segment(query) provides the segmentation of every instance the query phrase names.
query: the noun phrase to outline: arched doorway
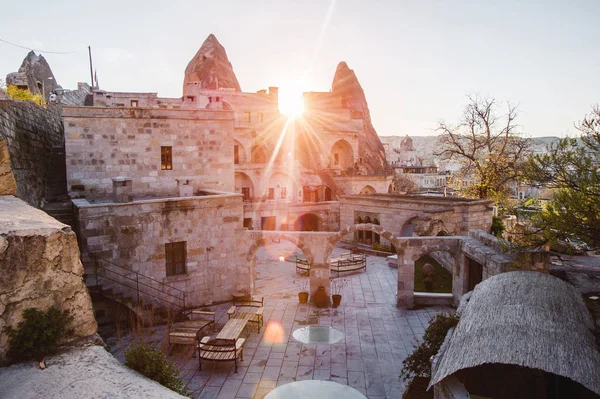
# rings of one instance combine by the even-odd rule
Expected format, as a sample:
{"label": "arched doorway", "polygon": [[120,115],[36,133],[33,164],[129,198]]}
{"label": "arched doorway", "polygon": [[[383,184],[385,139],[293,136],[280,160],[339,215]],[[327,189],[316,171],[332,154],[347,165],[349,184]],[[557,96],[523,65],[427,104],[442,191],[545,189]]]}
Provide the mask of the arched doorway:
{"label": "arched doorway", "polygon": [[345,140],[338,140],[332,147],[330,151],[330,167],[334,169],[339,169],[345,171],[354,167],[354,153],[351,145]]}
{"label": "arched doorway", "polygon": [[234,141],[234,164],[242,164],[246,162],[246,155],[245,150],[241,143],[239,141],[235,140]]}
{"label": "arched doorway", "polygon": [[299,231],[320,231],[321,227],[321,219],[317,215],[310,213],[306,214],[302,214],[296,221],[294,225],[294,230]]}
{"label": "arched doorway", "polygon": [[359,193],[359,195],[368,195],[375,194],[376,192],[376,191],[372,186],[368,185],[364,187],[363,187]]}
{"label": "arched doorway", "polygon": [[243,201],[251,201],[254,196],[254,186],[252,180],[249,176],[244,173],[240,172],[235,172],[235,192],[243,194]]}
{"label": "arched doorway", "polygon": [[251,152],[251,162],[254,163],[259,164],[263,164],[267,162],[267,157],[265,148],[262,146],[253,146]]}
{"label": "arched doorway", "polygon": [[334,200],[334,196],[333,192],[330,188],[326,186],[325,188],[324,197],[324,201],[332,201]]}
{"label": "arched doorway", "polygon": [[290,176],[280,172],[276,172],[269,177],[267,191],[267,199],[274,200],[282,200],[293,199],[296,189],[296,185]]}

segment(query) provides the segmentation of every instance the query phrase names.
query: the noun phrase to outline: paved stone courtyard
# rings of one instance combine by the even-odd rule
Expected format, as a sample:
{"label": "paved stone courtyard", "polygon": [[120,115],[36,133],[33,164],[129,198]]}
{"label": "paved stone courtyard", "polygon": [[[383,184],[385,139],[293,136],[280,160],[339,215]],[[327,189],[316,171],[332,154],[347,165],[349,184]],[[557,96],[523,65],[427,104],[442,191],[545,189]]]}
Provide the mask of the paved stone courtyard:
{"label": "paved stone courtyard", "polygon": [[[202,371],[198,370],[198,359],[189,348],[175,347],[170,354],[180,369],[193,398],[261,398],[277,386],[290,382],[309,379],[330,380],[353,387],[370,398],[400,398],[404,390],[404,383],[399,377],[403,359],[412,351],[417,338],[421,338],[431,316],[445,310],[441,308],[429,308],[417,310],[396,309],[397,270],[388,267],[385,258],[372,256],[367,257],[367,272],[345,275],[350,283],[345,287],[341,306],[336,309],[319,309],[312,305],[298,303],[295,266],[293,262],[280,262],[279,257],[292,255],[297,250],[292,244],[282,241],[259,248],[257,255],[256,297],[265,296],[264,326],[259,334],[252,328],[244,348],[244,361],[239,363],[238,372],[234,373],[233,362],[203,362]],[[332,326],[344,332],[345,339],[333,345],[315,345],[298,343],[292,336],[293,330],[308,325]],[[112,353],[123,361],[123,349],[133,338],[133,334],[124,337],[108,339]],[[161,343],[166,347],[166,326],[160,326],[140,332],[148,340]],[[231,305],[227,303],[212,307],[217,313],[217,330],[227,322],[226,310]],[[336,247],[332,257],[345,250]]]}

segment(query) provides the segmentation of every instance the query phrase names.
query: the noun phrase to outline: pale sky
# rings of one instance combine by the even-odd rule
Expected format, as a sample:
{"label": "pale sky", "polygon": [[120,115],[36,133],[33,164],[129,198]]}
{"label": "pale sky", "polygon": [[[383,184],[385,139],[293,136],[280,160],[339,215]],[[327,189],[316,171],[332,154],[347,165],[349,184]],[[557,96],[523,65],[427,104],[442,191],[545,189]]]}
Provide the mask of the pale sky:
{"label": "pale sky", "polygon": [[[374,125],[379,135],[433,135],[437,121],[457,122],[470,94],[477,93],[520,104],[522,130],[531,136],[574,134],[573,122],[581,119],[600,99],[600,1],[594,0],[512,0],[492,1],[442,0],[387,1],[331,0],[193,1],[64,0],[57,2],[31,0],[17,4],[1,0],[2,16],[0,39],[47,51],[78,51],[67,55],[43,53],[59,82],[64,88],[75,88],[77,81],[89,81],[87,45],[91,45],[101,88],[106,90],[156,92],[165,97],[180,97],[185,67],[207,36],[213,32],[226,49],[243,91],[254,91],[271,86],[284,87],[300,79],[305,91],[329,91],[337,63],[344,60],[354,70],[366,94]],[[27,51],[0,42],[0,77],[17,70]]]}

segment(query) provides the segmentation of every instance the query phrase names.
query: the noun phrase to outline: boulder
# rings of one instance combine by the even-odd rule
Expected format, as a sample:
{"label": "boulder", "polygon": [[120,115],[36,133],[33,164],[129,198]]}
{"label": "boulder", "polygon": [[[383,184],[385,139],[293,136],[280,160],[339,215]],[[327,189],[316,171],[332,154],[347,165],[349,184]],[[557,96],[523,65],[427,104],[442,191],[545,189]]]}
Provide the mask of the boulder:
{"label": "boulder", "polygon": [[46,311],[51,305],[61,309],[68,309],[73,317],[74,338],[88,337],[96,332],[97,324],[95,320],[90,296],[83,280],[83,270],[76,236],[70,227],[60,222],[41,211],[12,196],[0,196],[0,365],[7,363],[8,340],[5,332],[6,326],[16,327],[22,319],[23,310],[32,307]]}

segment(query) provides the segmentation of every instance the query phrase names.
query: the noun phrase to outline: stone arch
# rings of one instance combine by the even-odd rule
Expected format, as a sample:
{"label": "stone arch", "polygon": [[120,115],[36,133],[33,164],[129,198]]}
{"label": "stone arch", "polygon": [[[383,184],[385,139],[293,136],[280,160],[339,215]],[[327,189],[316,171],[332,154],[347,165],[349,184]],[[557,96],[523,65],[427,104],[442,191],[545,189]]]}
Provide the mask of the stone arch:
{"label": "stone arch", "polygon": [[337,243],[344,237],[350,234],[353,234],[360,231],[368,231],[376,233],[387,240],[394,245],[397,253],[404,254],[404,250],[399,247],[400,240],[390,232],[384,229],[382,226],[369,223],[361,223],[348,226],[340,231],[336,234],[330,237],[325,259],[329,259],[331,252]]}
{"label": "stone arch", "polygon": [[354,152],[351,145],[344,139],[340,139],[332,145],[329,155],[330,155],[330,167],[338,169],[345,170],[354,166]]}
{"label": "stone arch", "polygon": [[254,184],[251,177],[246,174],[242,172],[235,172],[234,179],[235,192],[243,194],[244,196],[243,200],[248,201],[252,199],[255,195],[254,188]]}
{"label": "stone arch", "polygon": [[363,187],[359,193],[361,195],[368,195],[375,194],[376,192],[376,190],[370,185],[365,185],[367,186]]}
{"label": "stone arch", "polygon": [[324,188],[323,193],[323,200],[326,201],[336,201],[337,199],[337,197],[335,193],[329,186],[325,185],[323,185]]}
{"label": "stone arch", "polygon": [[408,218],[404,223],[401,228],[400,232],[400,236],[405,237],[409,237],[413,236],[414,231],[417,225],[422,222],[426,222],[431,220],[430,216],[423,214],[416,214]]}
{"label": "stone arch", "polygon": [[[245,148],[244,147],[238,140],[234,139],[234,164],[241,164],[246,162],[247,161]],[[236,148],[237,146],[237,150],[236,152]]]}
{"label": "stone arch", "polygon": [[254,292],[254,284],[256,272],[256,253],[259,248],[266,245],[274,240],[282,240],[290,242],[300,250],[311,266],[313,263],[314,256],[309,247],[305,243],[303,238],[289,233],[290,232],[272,231],[257,231],[251,233],[251,237],[247,242],[248,248],[245,260],[249,266],[251,294]]}
{"label": "stone arch", "polygon": [[267,162],[267,152],[265,147],[261,145],[256,145],[252,147],[251,152],[251,163],[262,164],[268,163]]}
{"label": "stone arch", "polygon": [[296,222],[294,224],[294,230],[299,231],[320,231],[322,224],[321,218],[317,215],[313,213],[305,213],[297,218]]}

